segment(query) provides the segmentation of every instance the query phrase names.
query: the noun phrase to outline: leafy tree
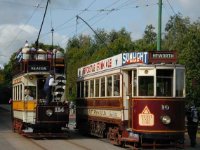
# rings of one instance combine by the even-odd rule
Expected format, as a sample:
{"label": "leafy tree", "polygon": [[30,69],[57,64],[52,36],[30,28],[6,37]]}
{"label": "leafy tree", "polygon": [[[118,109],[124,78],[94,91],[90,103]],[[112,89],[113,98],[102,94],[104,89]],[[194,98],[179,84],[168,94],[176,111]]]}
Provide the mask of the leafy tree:
{"label": "leafy tree", "polygon": [[144,32],[143,38],[136,41],[136,49],[140,51],[144,51],[155,50],[156,48],[156,37],[157,35],[154,30],[155,30],[155,26],[154,28],[153,25],[147,25]]}
{"label": "leafy tree", "polygon": [[180,63],[181,63],[185,64],[186,68],[186,79],[187,86],[186,84],[187,90],[187,97],[188,103],[192,102],[196,103],[196,105],[200,106],[200,92],[199,94],[200,88],[200,22],[198,21],[190,25],[187,30],[189,30],[188,31],[182,39],[182,43],[184,43],[184,45],[180,47],[182,47],[182,51],[180,55]]}

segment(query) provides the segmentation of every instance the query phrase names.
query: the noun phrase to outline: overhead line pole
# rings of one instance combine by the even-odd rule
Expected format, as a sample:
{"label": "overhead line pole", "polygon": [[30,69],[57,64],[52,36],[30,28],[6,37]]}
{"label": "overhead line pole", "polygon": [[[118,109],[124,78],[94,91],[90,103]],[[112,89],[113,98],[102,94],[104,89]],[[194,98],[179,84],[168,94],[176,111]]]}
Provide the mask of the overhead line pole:
{"label": "overhead line pole", "polygon": [[158,13],[158,27],[157,42],[157,51],[160,51],[161,49],[161,33],[162,19],[162,0],[159,0],[158,6],[159,4],[158,8],[159,6]]}

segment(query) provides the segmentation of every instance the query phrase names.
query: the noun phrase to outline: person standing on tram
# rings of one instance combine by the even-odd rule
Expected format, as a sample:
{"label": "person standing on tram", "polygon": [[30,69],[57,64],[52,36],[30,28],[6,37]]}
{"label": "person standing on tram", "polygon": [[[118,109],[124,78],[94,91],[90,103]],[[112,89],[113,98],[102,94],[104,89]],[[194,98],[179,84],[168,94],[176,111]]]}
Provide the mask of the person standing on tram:
{"label": "person standing on tram", "polygon": [[46,104],[45,102],[46,105],[50,103],[51,102],[53,97],[52,94],[52,87],[58,84],[56,82],[55,84],[54,75],[54,71],[50,71],[50,73],[48,77],[47,77],[44,85],[44,89],[46,100]]}

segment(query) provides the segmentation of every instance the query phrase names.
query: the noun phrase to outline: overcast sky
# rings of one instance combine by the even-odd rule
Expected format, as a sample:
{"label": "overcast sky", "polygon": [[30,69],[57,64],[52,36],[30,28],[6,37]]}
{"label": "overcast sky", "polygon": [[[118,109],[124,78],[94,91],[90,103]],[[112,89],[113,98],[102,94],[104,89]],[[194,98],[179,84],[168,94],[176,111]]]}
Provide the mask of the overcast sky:
{"label": "overcast sky", "polygon": [[[51,45],[52,37],[51,29],[54,28],[54,44],[59,45],[65,49],[68,39],[71,37],[82,34],[93,34],[90,28],[84,23],[80,19],[76,20],[76,15],[78,15],[91,25],[94,30],[103,28],[108,32],[114,29],[117,31],[124,27],[130,33],[133,40],[135,40],[142,37],[145,29],[146,25],[152,24],[157,30],[158,0],[50,0],[50,1],[46,16],[39,41]],[[7,63],[10,58],[10,56],[20,48],[23,47],[26,40],[31,44],[36,41],[44,12],[47,0],[0,0],[0,65]],[[200,7],[200,0],[163,0],[162,23],[162,30],[164,33],[164,27],[170,16],[180,13],[185,17],[190,17],[191,21],[195,21],[198,19],[200,12],[199,5]]]}

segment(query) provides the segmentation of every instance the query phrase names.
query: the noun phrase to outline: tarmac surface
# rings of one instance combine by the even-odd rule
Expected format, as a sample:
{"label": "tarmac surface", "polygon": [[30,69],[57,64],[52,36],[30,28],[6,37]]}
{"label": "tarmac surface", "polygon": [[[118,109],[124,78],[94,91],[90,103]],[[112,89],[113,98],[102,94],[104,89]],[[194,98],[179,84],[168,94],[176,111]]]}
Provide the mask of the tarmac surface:
{"label": "tarmac surface", "polygon": [[[185,133],[185,144],[183,149],[190,150],[196,150],[194,149],[199,150],[200,150],[200,130],[197,132],[199,133],[197,137],[197,145],[195,147],[191,147],[190,145],[190,141],[187,133]],[[7,111],[11,111],[11,107],[10,104],[0,104],[0,109],[3,109]],[[70,115],[70,119],[73,119],[75,116],[76,115]]]}

